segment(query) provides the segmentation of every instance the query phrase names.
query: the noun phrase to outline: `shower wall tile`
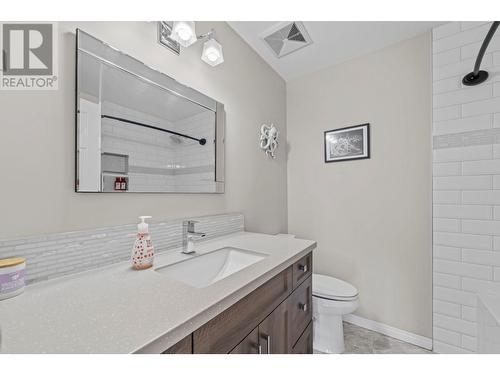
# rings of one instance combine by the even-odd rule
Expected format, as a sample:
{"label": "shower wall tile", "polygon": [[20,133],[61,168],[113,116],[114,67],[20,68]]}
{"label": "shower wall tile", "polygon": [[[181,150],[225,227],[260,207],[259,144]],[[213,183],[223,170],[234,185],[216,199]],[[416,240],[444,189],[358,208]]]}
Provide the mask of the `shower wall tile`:
{"label": "shower wall tile", "polygon": [[490,73],[490,78],[480,86],[466,87],[461,84],[462,77],[473,69],[476,56],[492,22],[451,22],[433,30],[433,172],[434,228],[433,267],[434,351],[442,353],[469,353],[477,351],[477,302],[479,293],[490,292],[500,293],[500,33],[496,33],[491,41],[481,67]]}

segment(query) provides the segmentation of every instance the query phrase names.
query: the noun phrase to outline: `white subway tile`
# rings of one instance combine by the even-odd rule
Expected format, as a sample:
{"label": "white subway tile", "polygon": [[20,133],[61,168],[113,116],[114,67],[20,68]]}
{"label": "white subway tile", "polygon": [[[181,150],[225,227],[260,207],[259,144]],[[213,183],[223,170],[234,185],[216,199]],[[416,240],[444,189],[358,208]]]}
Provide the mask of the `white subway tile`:
{"label": "white subway tile", "polygon": [[[434,67],[433,72],[434,80],[441,80],[447,78],[455,77],[462,77],[466,74],[470,72],[473,68],[475,61],[475,57],[468,59],[463,59],[456,63],[452,63],[447,65],[439,66]],[[493,55],[490,53],[488,53],[483,56],[482,68],[490,68],[493,64]],[[466,86],[461,86],[464,88],[471,88]],[[459,78],[459,83],[462,80]]]}
{"label": "white subway tile", "polygon": [[[487,293],[500,294],[500,283],[493,281],[481,280],[474,278],[463,277],[462,280],[462,288],[464,291],[478,293]],[[492,269],[492,267],[489,268]]]}
{"label": "white subway tile", "polygon": [[475,352],[477,351],[477,341],[476,337],[471,336],[462,334],[464,335],[461,336],[461,347],[469,350]]}
{"label": "white subway tile", "polygon": [[494,241],[493,248],[495,250],[500,250],[500,237],[494,237]]}
{"label": "white subway tile", "polygon": [[500,282],[500,267],[495,267],[494,270],[494,280]]}
{"label": "white subway tile", "polygon": [[462,104],[462,114],[464,117],[477,115],[482,114],[499,112],[500,108],[500,97],[495,97],[495,98],[464,104]]}
{"label": "white subway tile", "polygon": [[462,233],[478,234],[495,235],[500,235],[500,221],[486,220],[462,220]]}
{"label": "white subway tile", "polygon": [[495,82],[493,85],[493,96],[497,97],[500,96],[500,82]]}
{"label": "white subway tile", "polygon": [[472,353],[472,352],[462,348],[444,343],[434,339],[433,344],[433,352],[441,354],[467,354]]}
{"label": "white subway tile", "polygon": [[434,163],[433,166],[433,175],[436,176],[453,176],[460,175],[461,173],[461,163],[459,162],[453,162],[449,163]]}
{"label": "white subway tile", "polygon": [[487,114],[485,115],[478,116],[463,118],[465,119],[457,119],[438,122],[434,122],[433,129],[433,135],[451,134],[476,130],[482,130],[492,128],[493,123],[491,114]]}
{"label": "white subway tile", "polygon": [[495,206],[493,209],[493,218],[496,220],[500,220],[500,206]]}
{"label": "white subway tile", "polygon": [[434,108],[433,111],[433,121],[441,121],[459,118],[461,115],[461,106],[459,105],[455,105],[453,106],[441,108]]}
{"label": "white subway tile", "polygon": [[439,259],[452,260],[459,261],[461,258],[461,249],[459,248],[454,247],[440,246],[437,245],[433,247],[433,254],[435,259]]}
{"label": "white subway tile", "polygon": [[448,288],[455,289],[459,289],[460,287],[460,277],[456,275],[445,274],[443,273],[434,272],[433,275],[433,285]]}
{"label": "white subway tile", "polygon": [[454,275],[465,276],[480,279],[487,280],[491,280],[493,277],[492,271],[492,267],[480,265],[464,263],[458,261],[454,261],[438,259],[434,259],[434,271],[441,273],[446,273]]}
{"label": "white subway tile", "polygon": [[478,161],[463,161],[463,175],[483,175],[500,174],[500,160],[482,160]]}
{"label": "white subway tile", "polygon": [[473,28],[489,23],[488,21],[464,21],[460,22],[461,26],[461,30],[467,30]]}
{"label": "white subway tile", "polygon": [[483,204],[500,205],[500,190],[480,190],[476,191],[462,191],[462,204]]}
{"label": "white subway tile", "polygon": [[463,306],[461,306],[461,316],[463,320],[466,320],[472,322],[476,322],[477,318],[476,319],[477,311],[477,307]]}
{"label": "white subway tile", "polygon": [[434,243],[437,245],[456,247],[472,248],[483,249],[487,250],[492,248],[492,240],[491,236],[477,235],[472,234],[452,233],[447,233],[436,232],[434,235]]}
{"label": "white subway tile", "polygon": [[433,55],[433,64],[436,68],[437,67],[449,64],[456,63],[460,61],[460,48],[457,48],[450,50],[439,53]]}
{"label": "white subway tile", "polygon": [[478,146],[474,146],[462,147],[450,148],[438,149],[434,150],[434,162],[444,162],[459,161],[476,160],[480,160],[491,159],[493,155],[492,145],[482,145]]}
{"label": "white subway tile", "polygon": [[461,28],[461,26],[460,22],[450,22],[443,25],[437,27],[432,30],[432,32],[433,40],[437,40],[446,37],[460,32]]}
{"label": "white subway tile", "polygon": [[465,87],[459,90],[435,95],[436,101],[434,108],[445,107],[457,104],[461,104],[491,98],[493,94],[493,88],[492,84],[484,84],[479,86]]}
{"label": "white subway tile", "polygon": [[433,185],[435,190],[469,190],[490,189],[492,185],[492,180],[491,176],[447,176],[443,177],[433,177]]}
{"label": "white subway tile", "polygon": [[438,327],[434,327],[433,330],[433,337],[435,340],[456,346],[460,346],[461,342],[461,335],[458,333],[447,329],[443,329]]}
{"label": "white subway tile", "polygon": [[500,51],[496,51],[498,52],[493,53],[493,65],[497,66],[500,65]]}
{"label": "white subway tile", "polygon": [[500,266],[500,252],[491,250],[485,250],[467,249],[463,248],[462,251],[462,261],[468,263],[480,264],[484,265],[493,266]]}
{"label": "white subway tile", "polygon": [[472,322],[467,321],[457,318],[450,317],[448,316],[435,313],[433,316],[434,325],[441,328],[448,329],[453,331],[475,336],[477,332],[476,324]]}
{"label": "white subway tile", "polygon": [[492,219],[492,210],[490,206],[472,205],[433,205],[433,214],[435,218],[454,218],[477,219]]}
{"label": "white subway tile", "polygon": [[433,202],[436,204],[457,204],[461,202],[461,192],[459,191],[433,191]]}
{"label": "white subway tile", "polygon": [[433,303],[433,308],[434,312],[458,318],[462,317],[461,316],[461,305],[444,301],[438,300],[434,300]]}
{"label": "white subway tile", "polygon": [[434,40],[433,45],[433,52],[436,53],[446,50],[463,46],[463,45],[483,40],[485,36],[489,29],[489,25],[485,24],[485,25],[477,27],[447,36]]}
{"label": "white subway tile", "polygon": [[493,127],[498,128],[500,127],[500,113],[495,113],[493,119],[494,117],[493,122]]}
{"label": "white subway tile", "polygon": [[459,75],[447,78],[436,81],[433,82],[433,95],[442,93],[461,89],[462,86],[460,77]]}
{"label": "white subway tile", "polygon": [[[482,40],[474,43],[468,44],[461,47],[461,58],[464,59],[476,58],[482,44]],[[500,50],[500,36],[496,33],[489,43],[487,51],[491,53]],[[471,66],[472,71],[473,66]]]}
{"label": "white subway tile", "polygon": [[434,286],[433,291],[433,295],[434,299],[441,300],[449,302],[456,303],[468,306],[475,307],[477,303],[477,296],[475,293],[454,289],[438,286]]}
{"label": "white subway tile", "polygon": [[460,220],[456,219],[451,219],[435,218],[433,221],[433,230],[436,232],[456,232],[454,233],[460,232]]}

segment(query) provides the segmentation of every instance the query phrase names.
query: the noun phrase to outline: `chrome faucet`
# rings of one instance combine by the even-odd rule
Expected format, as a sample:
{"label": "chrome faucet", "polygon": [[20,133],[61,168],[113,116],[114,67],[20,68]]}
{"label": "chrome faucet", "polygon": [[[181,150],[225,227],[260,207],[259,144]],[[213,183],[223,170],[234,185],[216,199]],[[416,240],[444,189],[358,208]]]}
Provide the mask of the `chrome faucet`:
{"label": "chrome faucet", "polygon": [[183,222],[182,245],[182,253],[187,254],[191,254],[195,252],[194,247],[194,242],[196,238],[202,238],[206,236],[206,233],[196,232],[194,227],[197,222],[192,220],[185,220]]}

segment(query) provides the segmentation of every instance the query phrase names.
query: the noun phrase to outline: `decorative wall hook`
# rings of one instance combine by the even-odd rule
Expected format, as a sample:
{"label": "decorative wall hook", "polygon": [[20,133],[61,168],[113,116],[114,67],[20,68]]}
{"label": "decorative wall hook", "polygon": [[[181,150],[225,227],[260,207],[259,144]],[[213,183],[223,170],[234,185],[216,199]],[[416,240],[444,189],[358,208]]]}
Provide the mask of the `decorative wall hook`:
{"label": "decorative wall hook", "polygon": [[260,131],[260,148],[265,151],[268,156],[275,158],[275,151],[278,145],[278,140],[279,132],[277,128],[271,123],[270,125],[262,124]]}

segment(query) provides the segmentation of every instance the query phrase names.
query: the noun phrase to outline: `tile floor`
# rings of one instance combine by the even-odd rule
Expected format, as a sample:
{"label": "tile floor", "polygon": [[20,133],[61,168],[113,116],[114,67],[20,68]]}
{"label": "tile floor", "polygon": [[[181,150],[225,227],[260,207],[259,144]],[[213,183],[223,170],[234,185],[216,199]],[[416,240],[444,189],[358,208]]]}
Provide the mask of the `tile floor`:
{"label": "tile floor", "polygon": [[422,348],[384,335],[355,325],[345,322],[344,323],[345,354],[431,354],[432,352]]}

